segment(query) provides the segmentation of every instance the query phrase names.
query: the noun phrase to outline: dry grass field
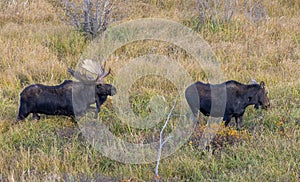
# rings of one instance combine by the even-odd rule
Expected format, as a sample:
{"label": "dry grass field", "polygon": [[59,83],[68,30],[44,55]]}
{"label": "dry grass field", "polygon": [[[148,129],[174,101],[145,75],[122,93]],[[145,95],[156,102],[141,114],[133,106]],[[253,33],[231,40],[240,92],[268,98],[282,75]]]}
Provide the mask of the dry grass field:
{"label": "dry grass field", "polygon": [[[196,140],[203,130],[203,125],[198,125],[191,139],[172,155],[160,161],[159,174],[162,180],[169,181],[300,181],[300,0],[264,0],[260,1],[266,13],[262,18],[253,16],[247,16],[241,11],[237,11],[230,21],[221,22],[207,21],[201,24],[196,17],[198,13],[195,0],[137,0],[125,1],[117,0],[118,7],[113,11],[111,26],[139,18],[162,18],[172,20],[193,29],[208,42],[216,56],[226,79],[247,83],[253,78],[266,83],[271,103],[271,110],[256,110],[252,107],[247,108],[244,118],[244,125],[241,131],[237,131],[233,128],[221,128],[212,144],[217,148],[214,152],[198,149]],[[155,179],[155,162],[147,164],[125,164],[106,157],[83,139],[79,131],[70,118],[54,116],[42,116],[40,121],[32,121],[31,116],[20,124],[12,125],[17,115],[19,104],[19,95],[23,88],[30,84],[37,83],[54,85],[71,78],[67,71],[68,67],[75,68],[80,57],[91,41],[85,39],[82,33],[77,31],[60,18],[62,12],[49,0],[1,0],[0,5],[0,176],[0,181],[119,181],[150,181]],[[114,77],[122,67],[138,57],[149,53],[170,56],[182,64],[194,80],[208,81],[204,72],[194,68],[193,59],[182,49],[166,42],[147,40],[130,43],[116,50],[108,59],[106,66],[112,68],[112,74],[105,80],[109,83],[113,83]],[[159,77],[151,76],[136,80],[130,89],[130,102],[134,112],[141,116],[149,114],[147,107],[152,97],[158,93],[165,96],[167,103],[172,104],[178,93],[171,83]],[[162,122],[154,129],[140,131],[123,124],[114,111],[112,99],[107,100],[99,115],[101,119],[115,135],[125,140],[136,142],[146,141],[153,136],[158,136]],[[177,126],[170,126],[167,131]],[[238,3],[237,8],[244,6]]]}

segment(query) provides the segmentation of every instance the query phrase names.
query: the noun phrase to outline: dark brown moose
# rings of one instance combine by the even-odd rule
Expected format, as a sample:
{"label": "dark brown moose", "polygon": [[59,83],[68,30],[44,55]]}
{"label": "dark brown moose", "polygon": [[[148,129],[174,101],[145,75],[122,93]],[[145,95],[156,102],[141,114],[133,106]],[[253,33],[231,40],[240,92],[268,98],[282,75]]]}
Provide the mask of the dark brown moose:
{"label": "dark brown moose", "polygon": [[[198,110],[206,116],[219,117],[223,117],[223,121],[225,121],[225,126],[227,126],[233,116],[235,119],[237,129],[240,129],[242,122],[242,118],[247,106],[252,105],[257,109],[261,106],[264,110],[270,107],[270,103],[265,88],[265,84],[263,81],[259,84],[255,82],[251,84],[243,84],[233,80],[231,80],[220,84],[206,84],[201,82],[197,82],[191,85],[186,89],[185,94],[186,99],[195,117],[199,116],[198,115]],[[214,103],[214,107],[222,106],[222,101],[224,108],[217,108],[212,114],[212,99]],[[223,111],[218,113],[218,110]]]}
{"label": "dark brown moose", "polygon": [[[116,88],[109,84],[104,84],[102,80],[110,73],[110,69],[107,73],[101,66],[97,66],[98,63],[96,63],[90,60],[84,60],[82,67],[83,68],[93,73],[97,72],[97,78],[93,79],[83,74],[78,71],[75,71],[69,68],[70,74],[79,81],[66,80],[59,85],[54,86],[50,86],[39,84],[34,84],[27,87],[21,92],[20,97],[20,105],[18,115],[16,121],[17,122],[24,120],[31,112],[33,116],[33,119],[38,120],[41,118],[38,114],[53,115],[61,115],[68,116],[73,118],[76,116],[81,116],[90,110],[94,111],[97,116],[100,111],[100,107],[106,100],[108,96],[112,96],[116,94]],[[96,108],[92,107],[91,105],[96,103]],[[95,70],[96,67],[99,70]]]}

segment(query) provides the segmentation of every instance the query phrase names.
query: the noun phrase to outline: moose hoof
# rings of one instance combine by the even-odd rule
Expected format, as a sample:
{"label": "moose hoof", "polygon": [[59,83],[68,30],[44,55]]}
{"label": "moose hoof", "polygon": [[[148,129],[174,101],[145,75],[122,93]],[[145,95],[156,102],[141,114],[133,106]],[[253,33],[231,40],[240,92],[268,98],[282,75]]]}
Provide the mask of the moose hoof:
{"label": "moose hoof", "polygon": [[40,120],[40,116],[36,114],[34,115],[33,116],[33,120],[36,121]]}

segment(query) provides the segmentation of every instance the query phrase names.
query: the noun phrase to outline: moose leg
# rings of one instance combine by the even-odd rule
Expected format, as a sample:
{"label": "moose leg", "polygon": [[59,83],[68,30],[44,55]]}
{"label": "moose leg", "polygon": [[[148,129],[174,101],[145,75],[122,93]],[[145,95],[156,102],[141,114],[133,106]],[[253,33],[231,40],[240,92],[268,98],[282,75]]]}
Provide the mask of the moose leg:
{"label": "moose leg", "polygon": [[100,106],[99,109],[97,105],[97,108],[94,108],[93,106],[94,115],[94,119],[97,119],[98,118],[98,114],[100,111]]}
{"label": "moose leg", "polygon": [[235,117],[236,125],[236,129],[239,130],[240,130],[242,123],[242,116],[237,116]]}
{"label": "moose leg", "polygon": [[25,119],[29,114],[30,113],[19,113],[16,120],[16,123],[21,121]]}
{"label": "moose leg", "polygon": [[[199,123],[199,113],[200,111],[199,106],[199,102],[197,105],[192,101],[194,100],[188,99],[187,101],[190,109],[192,112],[191,114],[190,112],[190,117],[193,121],[195,124]],[[203,114],[206,116],[208,115]]]}
{"label": "moose leg", "polygon": [[17,118],[15,123],[19,123],[17,122],[24,120],[30,113],[30,111],[28,111],[27,106],[23,103],[21,102]]}
{"label": "moose leg", "polygon": [[197,118],[199,113],[199,108],[200,104],[199,103],[195,103],[196,101],[191,100],[187,100],[188,102],[188,104],[192,112],[193,115],[195,115],[193,116]]}
{"label": "moose leg", "polygon": [[231,120],[232,116],[224,116],[223,119],[225,122],[224,126],[225,124],[225,127],[227,127]]}
{"label": "moose leg", "polygon": [[98,113],[100,112],[100,108],[101,104],[99,99],[97,96],[96,101],[96,105],[95,114],[94,118],[97,119],[98,117]]}
{"label": "moose leg", "polygon": [[[87,106],[89,107],[85,110],[88,112],[94,112],[94,119],[97,119],[98,117],[98,111],[99,113],[98,109],[92,106]],[[84,115],[84,114],[85,113],[81,114]]]}
{"label": "moose leg", "polygon": [[107,100],[107,95],[97,95],[96,100],[96,108],[95,115],[95,119],[98,118],[98,113],[100,112],[100,108],[103,103]]}

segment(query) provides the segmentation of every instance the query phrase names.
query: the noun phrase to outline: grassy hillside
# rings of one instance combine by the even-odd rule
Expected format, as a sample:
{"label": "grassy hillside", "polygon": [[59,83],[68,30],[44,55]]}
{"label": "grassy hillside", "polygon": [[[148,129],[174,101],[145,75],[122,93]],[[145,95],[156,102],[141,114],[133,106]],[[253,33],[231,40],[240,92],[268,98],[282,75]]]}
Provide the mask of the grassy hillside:
{"label": "grassy hillside", "polygon": [[[236,4],[238,10],[230,21],[214,21],[210,19],[200,23],[195,1],[173,0],[132,0],[128,2],[118,1],[112,19],[112,26],[131,20],[148,17],[169,19],[180,23],[194,30],[210,44],[227,79],[233,79],[247,84],[252,77],[259,81],[265,81],[271,102],[272,108],[266,111],[257,111],[249,107],[244,117],[244,128],[239,132],[233,128],[221,129],[215,140],[216,152],[204,151],[198,148],[195,139],[203,130],[203,117],[192,138],[172,155],[162,160],[159,167],[159,174],[163,180],[188,181],[202,180],[209,181],[300,181],[300,34],[300,2],[296,0],[262,0],[261,4],[267,12],[262,19],[257,20],[244,14],[242,3]],[[19,93],[29,84],[38,83],[54,85],[71,78],[67,71],[68,66],[75,68],[81,55],[90,43],[84,36],[59,18],[61,11],[49,0],[5,0],[0,2],[0,176],[0,181],[29,181],[122,180],[145,181],[153,180],[155,163],[145,164],[123,164],[104,156],[87,142],[69,118],[44,116],[37,122],[32,120],[31,115],[26,121],[16,125],[11,125],[16,117],[19,104]],[[184,50],[167,42],[147,40],[130,43],[116,50],[108,59],[107,66],[112,69],[112,73],[105,81],[112,83],[116,74],[126,65],[138,57],[147,54],[156,54],[169,56],[181,63],[194,80],[207,81],[207,77],[202,70],[195,69],[194,59]],[[152,76],[138,79],[129,89],[130,103],[135,113],[143,117],[149,114],[149,104],[157,92],[165,97],[167,103],[171,106],[178,93],[174,85],[166,79]],[[100,118],[116,136],[131,142],[142,143],[158,136],[163,123],[159,123],[153,129],[139,130],[122,123],[114,111],[113,102],[109,98],[101,110]],[[174,123],[166,128],[168,132],[176,127]]]}

